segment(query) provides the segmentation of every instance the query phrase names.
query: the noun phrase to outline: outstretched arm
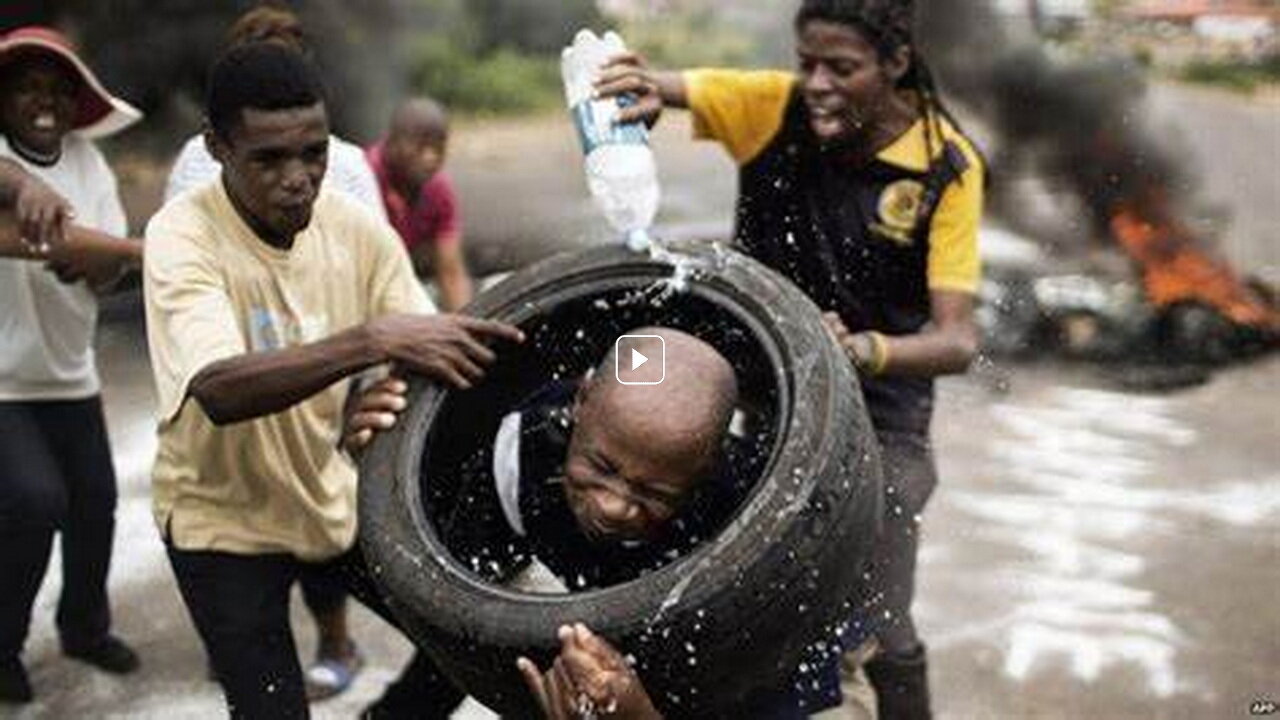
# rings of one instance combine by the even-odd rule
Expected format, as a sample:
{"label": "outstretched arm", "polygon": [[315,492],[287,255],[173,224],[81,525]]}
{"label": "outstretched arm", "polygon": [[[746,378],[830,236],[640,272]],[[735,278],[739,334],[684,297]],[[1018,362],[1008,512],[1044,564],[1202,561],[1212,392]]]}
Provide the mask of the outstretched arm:
{"label": "outstretched arm", "polygon": [[379,363],[391,362],[456,387],[467,388],[483,377],[484,369],[496,359],[488,345],[499,340],[521,342],[524,334],[507,324],[455,315],[420,315],[403,314],[385,316],[319,341],[277,351],[249,353],[213,362],[199,371],[192,380],[187,394],[196,399],[212,421],[220,425],[254,419],[284,410],[344,378]]}
{"label": "outstretched arm", "polygon": [[140,267],[143,250],[141,239],[116,236],[82,226],[69,224],[63,229],[65,241],[50,246],[27,240],[23,235],[15,212],[0,209],[0,257],[14,258],[42,262],[64,282],[75,282],[83,279],[95,290],[106,290],[128,270]]}

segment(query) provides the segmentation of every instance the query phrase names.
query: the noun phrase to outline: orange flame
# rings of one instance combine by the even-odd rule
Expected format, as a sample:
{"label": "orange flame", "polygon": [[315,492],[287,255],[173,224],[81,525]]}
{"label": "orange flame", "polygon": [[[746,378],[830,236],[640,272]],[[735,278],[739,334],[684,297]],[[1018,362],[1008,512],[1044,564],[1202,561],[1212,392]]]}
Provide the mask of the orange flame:
{"label": "orange flame", "polygon": [[1111,231],[1122,247],[1142,267],[1144,288],[1148,299],[1158,307],[1167,307],[1184,301],[1197,302],[1213,307],[1230,320],[1240,325],[1269,330],[1280,330],[1280,314],[1240,281],[1226,265],[1197,249],[1185,230],[1173,222],[1153,223],[1133,208],[1123,207],[1111,218]]}

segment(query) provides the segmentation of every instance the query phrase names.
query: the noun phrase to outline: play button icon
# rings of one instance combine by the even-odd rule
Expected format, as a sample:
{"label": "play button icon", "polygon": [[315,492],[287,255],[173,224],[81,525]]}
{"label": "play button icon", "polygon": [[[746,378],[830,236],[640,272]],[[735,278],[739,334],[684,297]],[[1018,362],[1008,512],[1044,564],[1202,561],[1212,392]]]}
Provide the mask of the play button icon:
{"label": "play button icon", "polygon": [[615,345],[615,372],[619,383],[625,385],[659,385],[665,380],[665,340],[660,335],[625,335],[618,338]]}

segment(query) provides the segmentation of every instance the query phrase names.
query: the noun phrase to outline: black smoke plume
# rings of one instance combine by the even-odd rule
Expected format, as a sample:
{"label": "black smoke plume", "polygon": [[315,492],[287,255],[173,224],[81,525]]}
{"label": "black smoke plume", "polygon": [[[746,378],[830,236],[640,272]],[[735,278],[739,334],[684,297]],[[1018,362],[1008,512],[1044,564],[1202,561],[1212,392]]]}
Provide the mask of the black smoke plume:
{"label": "black smoke plume", "polygon": [[1019,200],[1005,197],[999,182],[1003,173],[1030,170],[1074,194],[1088,213],[1095,239],[1107,236],[1109,224],[1119,208],[1164,201],[1189,194],[1192,175],[1175,160],[1177,154],[1153,140],[1154,135],[1143,125],[1141,104],[1147,87],[1139,69],[1132,61],[1119,58],[1089,58],[1058,55],[1036,36],[1029,18],[1025,28],[1003,21],[984,0],[920,0],[918,24],[921,42],[948,94],[993,132],[991,158],[995,173],[997,206],[1016,223]]}

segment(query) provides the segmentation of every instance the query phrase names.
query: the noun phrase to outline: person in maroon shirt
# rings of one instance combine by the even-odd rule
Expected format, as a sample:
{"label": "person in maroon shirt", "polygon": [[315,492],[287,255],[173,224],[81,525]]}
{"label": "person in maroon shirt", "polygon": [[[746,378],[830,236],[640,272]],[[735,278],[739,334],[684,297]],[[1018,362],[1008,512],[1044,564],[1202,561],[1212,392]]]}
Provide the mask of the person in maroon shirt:
{"label": "person in maroon shirt", "polygon": [[455,311],[470,301],[473,293],[471,278],[466,265],[461,240],[462,233],[457,199],[449,178],[441,169],[445,160],[449,128],[447,114],[439,104],[427,97],[407,99],[393,112],[386,138],[366,150],[366,156],[377,178],[390,222],[403,239],[420,277],[434,280],[444,311]]}

